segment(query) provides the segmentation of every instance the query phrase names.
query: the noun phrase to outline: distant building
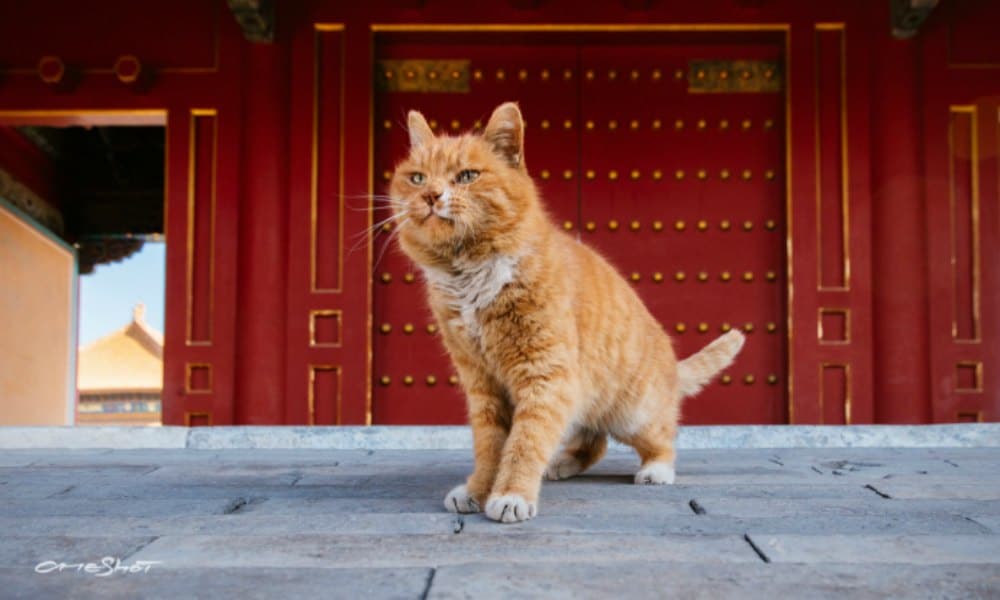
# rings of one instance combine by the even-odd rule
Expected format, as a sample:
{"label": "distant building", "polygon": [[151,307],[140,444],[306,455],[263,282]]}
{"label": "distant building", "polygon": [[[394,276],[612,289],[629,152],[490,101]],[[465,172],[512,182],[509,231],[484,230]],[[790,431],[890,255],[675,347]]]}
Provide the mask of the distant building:
{"label": "distant building", "polygon": [[145,306],[139,303],[134,309],[132,321],[120,329],[79,349],[77,423],[83,425],[161,425],[161,397],[163,374],[163,335],[145,323]]}

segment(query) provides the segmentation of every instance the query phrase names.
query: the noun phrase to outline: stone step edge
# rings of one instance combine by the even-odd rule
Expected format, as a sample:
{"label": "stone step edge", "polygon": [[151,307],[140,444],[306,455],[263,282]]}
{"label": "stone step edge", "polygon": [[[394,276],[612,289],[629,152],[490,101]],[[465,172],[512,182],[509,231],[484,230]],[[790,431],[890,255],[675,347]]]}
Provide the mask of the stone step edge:
{"label": "stone step edge", "polygon": [[[294,426],[225,426],[190,428],[173,426],[155,427],[80,427],[0,426],[0,449],[185,449],[208,450],[241,449],[421,450],[471,448],[471,431],[465,426],[334,426],[316,427]],[[730,426],[690,426],[681,428],[677,444],[678,449],[841,448],[1000,447],[1000,423],[969,423],[971,424],[818,426],[796,425]]]}

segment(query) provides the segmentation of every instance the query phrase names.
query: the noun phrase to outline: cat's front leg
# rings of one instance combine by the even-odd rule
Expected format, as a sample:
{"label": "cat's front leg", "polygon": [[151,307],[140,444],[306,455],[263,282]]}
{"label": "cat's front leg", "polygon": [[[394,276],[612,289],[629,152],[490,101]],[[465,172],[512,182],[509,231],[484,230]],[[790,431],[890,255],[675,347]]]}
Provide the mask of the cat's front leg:
{"label": "cat's front leg", "polygon": [[564,433],[568,427],[574,399],[577,395],[571,382],[559,378],[551,379],[540,377],[524,383],[513,391],[516,401],[510,435],[505,445],[495,483],[485,507],[485,513],[491,519],[507,523],[528,520],[537,514],[538,497],[543,473],[557,450]]}
{"label": "cat's front leg", "polygon": [[481,512],[492,488],[497,474],[503,448],[509,434],[510,422],[510,409],[502,397],[498,387],[485,380],[481,380],[471,373],[463,373],[463,381],[473,380],[468,384],[467,399],[469,410],[469,420],[473,435],[474,455],[474,470],[465,483],[454,488],[447,495],[444,502],[446,509],[452,512],[463,513]]}

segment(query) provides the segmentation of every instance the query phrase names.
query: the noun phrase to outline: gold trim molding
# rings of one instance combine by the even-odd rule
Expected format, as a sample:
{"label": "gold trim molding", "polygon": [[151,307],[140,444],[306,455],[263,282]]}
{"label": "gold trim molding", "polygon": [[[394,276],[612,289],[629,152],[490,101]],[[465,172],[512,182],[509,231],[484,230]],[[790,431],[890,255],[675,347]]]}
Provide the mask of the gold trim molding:
{"label": "gold trim molding", "polygon": [[[849,173],[847,87],[846,29],[845,23],[816,23],[814,29],[815,78],[814,82],[815,122],[815,193],[817,236],[817,290],[822,291],[849,291],[851,287],[850,216],[849,199],[849,191],[850,177]],[[823,204],[822,183],[822,167],[820,105],[820,94],[819,41],[820,33],[833,32],[839,33],[839,55],[840,151],[840,202],[841,229],[840,234],[843,253],[841,257],[840,271],[843,278],[843,285],[824,286],[823,257],[824,253],[822,208]]]}
{"label": "gold trim molding", "polygon": [[377,23],[370,26],[372,32],[495,32],[499,33],[522,32],[538,32],[542,33],[565,32],[680,32],[700,31],[711,32],[733,32],[764,31],[787,32],[790,28],[789,24],[779,23],[744,24],[736,23],[694,23],[684,24],[668,23],[628,24],[519,24],[515,23],[499,24],[431,24],[411,23],[393,24]]}
{"label": "gold trim molding", "polygon": [[688,93],[779,93],[782,88],[781,64],[777,61],[749,60],[693,60],[688,62]]}
{"label": "gold trim molding", "polygon": [[[187,362],[185,366],[184,388],[186,394],[211,394],[213,391],[213,372],[211,363],[197,362]],[[192,385],[193,376],[195,369],[204,369],[207,376],[207,388],[194,388]]]}
{"label": "gold trim molding", "polygon": [[[208,108],[192,108],[189,117],[189,138],[186,259],[186,284],[187,288],[186,325],[185,343],[189,346],[207,346],[212,344],[214,317],[215,249],[215,233],[218,143],[218,114],[216,109]],[[209,245],[207,249],[209,257],[209,277],[207,314],[208,324],[207,338],[203,340],[195,340],[193,335],[195,227],[197,209],[196,202],[196,188],[198,173],[197,123],[199,118],[212,118],[210,201],[207,227],[209,227]]]}
{"label": "gold trim molding", "polygon": [[[981,343],[981,269],[979,166],[978,113],[975,105],[953,105],[949,107],[948,130],[949,224],[949,245],[952,292],[951,333],[953,341],[961,343]],[[969,140],[970,211],[970,262],[972,286],[971,294],[972,310],[972,336],[967,338],[959,337],[958,324],[958,313],[959,307],[957,303],[958,276],[957,267],[955,175],[954,169],[956,149],[954,139],[954,119],[956,115],[968,115],[970,135]]]}
{"label": "gold trim molding", "polygon": [[[851,343],[851,335],[850,308],[824,308],[820,307],[818,311],[817,328],[818,342],[823,345],[847,345]],[[823,317],[826,315],[842,315],[844,320],[844,338],[839,340],[826,338],[823,323]]]}
{"label": "gold trim molding", "polygon": [[[343,311],[340,309],[314,309],[309,311],[308,321],[309,341],[309,347],[316,348],[337,348],[342,346],[343,328]],[[331,342],[321,342],[316,340],[317,324],[317,317],[334,317],[336,325],[335,334],[335,341]]]}
{"label": "gold trim molding", "polygon": [[316,401],[315,385],[316,379],[317,372],[330,372],[336,375],[335,420],[335,424],[339,426],[342,422],[342,370],[339,365],[323,364],[309,364],[308,369],[307,394],[307,423],[311,426],[315,425]]}
{"label": "gold trim molding", "polygon": [[[313,23],[312,108],[310,199],[310,240],[309,261],[310,293],[339,293],[343,290],[344,266],[344,210],[345,116],[346,42],[343,24],[331,23]],[[338,133],[339,139],[337,211],[338,224],[336,245],[337,277],[336,284],[331,288],[318,287],[317,235],[319,160],[319,128],[321,104],[320,92],[321,76],[320,53],[323,35],[328,33],[340,33],[339,96]]]}
{"label": "gold trim molding", "polygon": [[[983,380],[983,365],[982,361],[970,360],[963,360],[957,362],[955,366],[956,372],[956,377],[954,391],[957,393],[981,393],[984,391]],[[960,387],[959,384],[958,372],[963,369],[972,369],[974,381],[973,387]]]}
{"label": "gold trim molding", "polygon": [[203,417],[207,419],[207,426],[212,426],[212,415],[210,412],[202,411],[186,411],[184,414],[184,421],[186,427],[191,427],[191,422],[194,418],[199,417]]}
{"label": "gold trim molding", "polygon": [[445,60],[439,59],[414,59],[392,60],[378,60],[375,81],[382,91],[391,93],[404,92],[429,93],[470,93],[470,61],[466,59]]}
{"label": "gold trim molding", "polygon": [[843,371],[845,389],[844,390],[843,407],[845,424],[848,425],[852,424],[852,390],[851,371],[850,364],[845,363],[821,362],[819,368],[819,388],[818,392],[819,402],[819,417],[820,424],[825,424],[825,411],[824,372],[828,369],[839,369]]}

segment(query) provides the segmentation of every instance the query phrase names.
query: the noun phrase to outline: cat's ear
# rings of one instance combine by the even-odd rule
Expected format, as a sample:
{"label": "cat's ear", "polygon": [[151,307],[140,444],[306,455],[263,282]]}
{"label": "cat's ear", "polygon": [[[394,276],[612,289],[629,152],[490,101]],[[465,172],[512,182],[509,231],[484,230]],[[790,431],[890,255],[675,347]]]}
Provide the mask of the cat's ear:
{"label": "cat's ear", "polygon": [[501,105],[495,109],[484,131],[483,136],[486,141],[490,143],[496,153],[504,159],[511,167],[522,167],[524,162],[523,148],[524,136],[524,125],[521,113],[516,103],[508,102]]}
{"label": "cat's ear", "polygon": [[408,128],[411,148],[417,148],[429,142],[434,138],[434,134],[424,117],[419,111],[411,110],[408,114]]}

